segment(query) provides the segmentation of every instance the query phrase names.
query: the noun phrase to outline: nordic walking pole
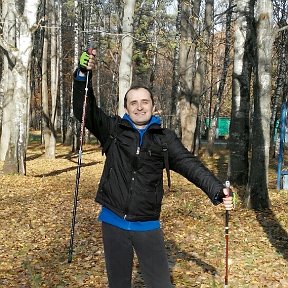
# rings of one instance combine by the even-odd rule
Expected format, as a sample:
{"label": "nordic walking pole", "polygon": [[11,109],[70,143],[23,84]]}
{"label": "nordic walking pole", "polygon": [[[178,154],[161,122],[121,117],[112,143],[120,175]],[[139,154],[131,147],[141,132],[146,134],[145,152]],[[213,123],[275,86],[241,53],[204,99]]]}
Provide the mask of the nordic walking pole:
{"label": "nordic walking pole", "polygon": [[[228,286],[228,251],[229,245],[228,247],[229,241],[229,210],[226,210],[225,217],[225,283],[224,288],[227,288]],[[227,188],[230,190],[230,183],[231,182],[227,181],[225,183],[226,188]],[[230,196],[230,191],[229,193],[227,196]]]}
{"label": "nordic walking pole", "polygon": [[[79,146],[78,157],[76,175],[76,180],[74,194],[73,206],[72,215],[72,219],[70,235],[70,241],[68,255],[68,263],[72,262],[73,247],[74,241],[74,236],[76,220],[76,216],[78,200],[78,196],[80,177],[80,170],[82,163],[82,153],[83,141],[85,125],[87,101],[89,77],[90,72],[91,71],[87,70],[86,83],[85,88],[85,92],[83,104],[83,107],[81,123],[80,138],[80,144]],[[88,55],[92,54],[92,46],[90,42],[90,47],[88,50]]]}

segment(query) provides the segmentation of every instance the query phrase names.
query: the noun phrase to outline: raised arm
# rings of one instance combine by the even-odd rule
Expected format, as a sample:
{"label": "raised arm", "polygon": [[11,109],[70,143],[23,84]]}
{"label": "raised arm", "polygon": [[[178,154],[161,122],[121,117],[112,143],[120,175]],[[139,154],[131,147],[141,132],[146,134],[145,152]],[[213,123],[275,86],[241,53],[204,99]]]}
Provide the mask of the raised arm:
{"label": "raised arm", "polygon": [[[92,71],[95,66],[94,54],[89,55],[87,52],[83,52],[80,58],[79,66],[74,73],[73,98],[73,111],[76,118],[80,121],[82,120],[83,105],[85,96],[85,89],[87,89],[87,101],[86,112],[85,125],[88,130],[99,140],[101,144],[105,143],[109,135],[110,127],[113,123],[112,118],[107,115],[104,111],[97,106],[95,97],[93,92],[92,81]],[[89,78],[87,83],[87,71],[89,71],[88,76]]]}

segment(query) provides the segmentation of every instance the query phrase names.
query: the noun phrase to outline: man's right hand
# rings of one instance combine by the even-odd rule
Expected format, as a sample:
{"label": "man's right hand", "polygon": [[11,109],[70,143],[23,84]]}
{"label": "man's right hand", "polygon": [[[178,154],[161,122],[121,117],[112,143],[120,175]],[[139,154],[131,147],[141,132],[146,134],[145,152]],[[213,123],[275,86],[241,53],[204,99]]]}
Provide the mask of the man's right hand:
{"label": "man's right hand", "polygon": [[94,58],[96,54],[96,50],[91,50],[91,52],[89,51],[90,49],[87,51],[85,51],[81,54],[79,62],[79,68],[82,73],[86,73],[88,70],[92,70],[95,66],[95,60]]}

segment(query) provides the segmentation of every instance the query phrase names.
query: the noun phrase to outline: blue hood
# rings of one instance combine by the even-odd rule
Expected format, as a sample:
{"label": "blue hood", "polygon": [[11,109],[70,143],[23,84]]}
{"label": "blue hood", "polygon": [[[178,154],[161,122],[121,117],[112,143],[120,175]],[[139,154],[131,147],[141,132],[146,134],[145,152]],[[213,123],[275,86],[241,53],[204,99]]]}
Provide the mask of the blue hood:
{"label": "blue hood", "polygon": [[147,124],[145,128],[141,129],[138,129],[133,122],[130,117],[127,113],[125,113],[122,118],[123,120],[127,120],[132,126],[135,129],[139,132],[140,136],[140,147],[142,143],[143,136],[147,130],[151,125],[155,124],[160,126],[161,124],[161,120],[159,116],[157,116],[153,115],[150,120]]}

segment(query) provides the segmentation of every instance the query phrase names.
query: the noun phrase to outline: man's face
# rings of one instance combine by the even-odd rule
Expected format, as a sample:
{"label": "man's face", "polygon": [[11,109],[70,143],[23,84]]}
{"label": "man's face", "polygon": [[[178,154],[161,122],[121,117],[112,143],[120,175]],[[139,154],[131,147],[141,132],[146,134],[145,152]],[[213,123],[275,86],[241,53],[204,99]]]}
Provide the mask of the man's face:
{"label": "man's face", "polygon": [[133,89],[128,92],[127,97],[127,104],[126,111],[137,128],[144,128],[151,118],[154,111],[154,108],[150,94],[145,88],[140,88],[138,89]]}

